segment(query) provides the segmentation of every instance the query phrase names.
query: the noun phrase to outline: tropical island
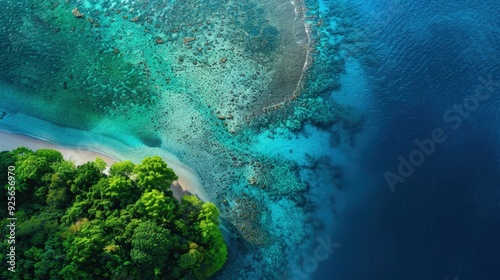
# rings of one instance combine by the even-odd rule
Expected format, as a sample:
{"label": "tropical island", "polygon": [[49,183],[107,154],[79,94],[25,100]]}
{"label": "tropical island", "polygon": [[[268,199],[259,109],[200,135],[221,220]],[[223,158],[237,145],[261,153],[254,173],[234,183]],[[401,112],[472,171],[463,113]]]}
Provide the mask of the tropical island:
{"label": "tropical island", "polygon": [[[228,250],[228,261],[213,277],[217,279],[292,279],[305,274],[298,271],[317,246],[317,239],[334,233],[334,214],[342,210],[343,180],[350,171],[344,168],[344,151],[350,149],[363,124],[363,116],[355,108],[338,101],[341,95],[355,100],[357,92],[339,92],[346,67],[345,54],[353,57],[363,45],[362,31],[353,26],[350,3],[339,4],[330,10],[316,1],[253,0],[243,1],[115,1],[75,0],[39,1],[5,2],[0,36],[4,52],[0,53],[0,112],[5,112],[0,122],[0,149],[9,151],[25,145],[19,140],[44,140],[37,148],[27,145],[32,149],[58,147],[98,153],[114,160],[128,160],[139,164],[146,155],[158,155],[176,172],[179,184],[204,201],[213,203],[220,211],[220,224]],[[85,195],[72,193],[70,185],[68,209],[91,196],[95,203],[84,205],[90,212],[59,224],[67,228],[90,215],[86,223],[93,226],[93,219],[104,221],[120,215],[109,216],[97,206],[113,199],[94,191]],[[31,257],[31,264],[17,263],[18,274],[34,280],[37,258]],[[95,266],[85,264],[70,266],[64,263],[49,269],[55,276],[57,270],[89,270]],[[28,217],[36,217],[35,209],[27,208],[22,220],[16,212],[18,225]],[[160,269],[160,277],[175,278],[173,268]],[[36,245],[44,253],[54,249],[43,244]],[[99,270],[106,266],[107,258],[92,261],[100,262]],[[172,249],[172,254],[183,255],[188,251]],[[123,265],[129,270],[130,250]],[[110,182],[102,182],[93,188],[100,189]],[[45,208],[48,197],[39,199]],[[113,245],[107,238],[102,246]],[[66,216],[63,212],[54,221]],[[171,234],[178,234],[168,225]],[[113,174],[103,176],[110,180]]]}
{"label": "tropical island", "polygon": [[[0,179],[2,200],[11,207],[1,207],[0,216],[14,218],[1,220],[2,236],[9,237],[9,224],[15,224],[15,238],[2,238],[4,248],[15,247],[15,267],[9,270],[9,262],[3,261],[1,278],[8,279],[206,279],[222,268],[227,258],[228,251],[219,227],[219,211],[213,203],[202,201],[194,195],[186,195],[179,201],[173,197],[170,186],[178,177],[159,156],[147,157],[139,165],[128,161],[114,163],[109,169],[101,158],[77,166],[71,161],[65,160],[60,152],[52,149],[40,149],[33,151],[24,147],[0,153]],[[8,260],[7,249],[0,252],[4,260]],[[14,269],[22,270],[21,274],[11,273]]]}

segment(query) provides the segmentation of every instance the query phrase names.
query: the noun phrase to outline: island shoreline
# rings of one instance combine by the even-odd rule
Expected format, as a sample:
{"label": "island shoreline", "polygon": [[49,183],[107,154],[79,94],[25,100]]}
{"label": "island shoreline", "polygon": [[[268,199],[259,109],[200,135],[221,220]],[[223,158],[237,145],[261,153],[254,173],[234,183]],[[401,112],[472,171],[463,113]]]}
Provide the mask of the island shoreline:
{"label": "island shoreline", "polygon": [[[57,145],[51,142],[28,135],[15,133],[0,129],[0,139],[2,139],[0,146],[0,151],[8,151],[13,150],[19,147],[26,147],[35,151],[39,149],[53,149],[61,152],[65,160],[73,161],[77,165],[81,165],[87,162],[93,162],[96,158],[100,158],[105,161],[109,168],[114,163],[126,159],[119,159],[111,156],[104,153],[82,148]],[[173,171],[178,175],[179,179],[173,182],[171,186],[171,189],[175,198],[181,200],[182,196],[188,194],[194,194],[200,197],[195,191],[202,186],[196,186],[197,182],[195,174],[192,174],[192,171],[178,164],[174,164],[167,159],[164,159]]]}

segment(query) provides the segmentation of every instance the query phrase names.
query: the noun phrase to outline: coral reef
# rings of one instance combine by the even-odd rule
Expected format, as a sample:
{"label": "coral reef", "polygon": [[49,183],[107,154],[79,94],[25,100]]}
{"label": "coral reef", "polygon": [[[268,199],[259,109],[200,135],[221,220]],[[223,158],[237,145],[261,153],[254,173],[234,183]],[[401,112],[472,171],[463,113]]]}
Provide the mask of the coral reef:
{"label": "coral reef", "polygon": [[[233,275],[241,275],[241,279],[277,279],[283,272],[290,257],[309,243],[315,230],[312,224],[315,205],[310,199],[311,185],[301,177],[300,167],[294,160],[257,152],[252,147],[259,135],[296,137],[309,124],[327,131],[358,127],[362,120],[352,109],[335,103],[329,96],[331,90],[340,88],[339,77],[344,71],[343,55],[350,38],[341,33],[333,43],[329,41],[332,33],[341,32],[323,24],[323,17],[314,6],[305,7],[302,1],[273,0],[269,1],[120,1],[28,1],[30,8],[6,5],[5,12],[22,15],[12,20],[1,19],[0,46],[7,51],[0,54],[2,81],[21,92],[15,96],[0,93],[13,112],[18,111],[67,127],[77,128],[122,141],[134,149],[146,146],[170,151],[199,174],[211,201],[220,208],[230,252],[227,266],[217,274],[220,279],[233,279]],[[288,213],[293,213],[293,219],[287,219]],[[340,140],[332,138],[332,146]]]}

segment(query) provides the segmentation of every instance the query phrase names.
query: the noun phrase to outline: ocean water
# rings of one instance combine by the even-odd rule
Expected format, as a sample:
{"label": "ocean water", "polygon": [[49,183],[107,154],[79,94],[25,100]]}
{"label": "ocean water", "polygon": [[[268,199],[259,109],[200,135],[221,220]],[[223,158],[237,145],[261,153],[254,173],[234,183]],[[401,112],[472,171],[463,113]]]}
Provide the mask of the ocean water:
{"label": "ocean water", "polygon": [[[91,149],[120,158],[129,157],[136,161],[149,154],[172,155],[197,172],[207,197],[221,209],[222,225],[229,248],[229,260],[214,279],[499,279],[500,258],[500,188],[499,41],[499,5],[493,1],[445,3],[441,1],[419,2],[392,0],[354,1],[150,1],[8,1],[1,11],[0,42],[0,129],[51,141],[64,146]],[[427,144],[434,136],[440,143],[425,145],[426,153],[418,151],[416,140]],[[399,173],[400,156],[411,163],[417,161],[411,172],[406,165]],[[77,20],[71,11],[76,6],[87,18]],[[456,112],[455,104],[461,104],[471,112]],[[436,129],[444,135],[432,136]]]}
{"label": "ocean water", "polygon": [[[313,279],[500,279],[500,160],[499,156],[500,86],[500,26],[498,1],[393,1],[350,1],[349,6],[356,11],[355,24],[363,27],[370,38],[370,51],[363,54],[366,84],[362,91],[371,102],[369,118],[364,129],[370,137],[363,137],[356,143],[362,160],[357,175],[346,179],[345,184],[356,190],[346,198],[346,207],[336,215],[336,242],[342,244],[327,260],[320,264]],[[415,142],[431,138],[434,129],[440,129],[447,136],[444,142],[428,146],[429,155],[419,158]],[[399,155],[408,161],[413,152],[414,171],[403,170],[398,173]],[[391,187],[384,176],[385,171],[404,176]],[[337,1],[325,2],[326,9],[336,9]],[[458,111],[462,107],[466,111],[462,114]],[[351,72],[348,64],[346,72]]]}

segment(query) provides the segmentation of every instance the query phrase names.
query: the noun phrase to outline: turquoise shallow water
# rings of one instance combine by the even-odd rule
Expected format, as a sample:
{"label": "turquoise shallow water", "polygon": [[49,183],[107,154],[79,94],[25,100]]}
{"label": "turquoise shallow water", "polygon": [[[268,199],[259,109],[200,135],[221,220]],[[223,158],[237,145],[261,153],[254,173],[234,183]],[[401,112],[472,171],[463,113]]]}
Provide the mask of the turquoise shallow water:
{"label": "turquoise shallow water", "polygon": [[[352,42],[365,40],[347,35],[354,31],[348,20],[349,12],[339,10],[335,18],[340,27],[334,30],[325,24],[326,15],[314,1],[307,2],[271,1],[165,1],[161,2],[111,1],[31,1],[9,2],[1,11],[0,45],[4,51],[0,56],[0,111],[6,113],[0,123],[0,129],[25,134],[64,146],[84,148],[135,161],[152,154],[172,154],[199,174],[207,198],[219,207],[229,249],[229,258],[225,268],[216,275],[220,279],[296,279],[294,268],[301,265],[318,244],[318,238],[335,239],[334,214],[346,207],[344,178],[352,175],[360,160],[352,147],[359,136],[364,114],[371,108],[355,102],[349,90],[338,91],[342,78],[346,84],[358,85],[359,81],[345,74],[344,58],[363,49]],[[76,18],[71,11],[76,7],[86,18]]]}

